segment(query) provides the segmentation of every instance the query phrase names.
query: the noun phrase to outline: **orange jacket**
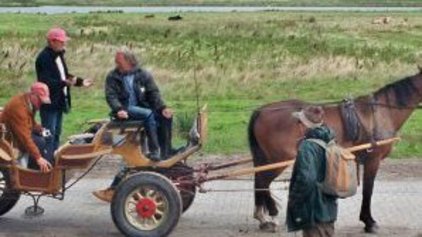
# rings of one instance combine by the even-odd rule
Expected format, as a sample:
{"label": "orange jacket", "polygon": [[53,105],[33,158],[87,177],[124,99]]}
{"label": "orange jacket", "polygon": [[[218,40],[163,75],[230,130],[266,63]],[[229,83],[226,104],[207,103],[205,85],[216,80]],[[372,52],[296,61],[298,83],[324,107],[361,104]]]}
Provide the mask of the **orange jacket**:
{"label": "orange jacket", "polygon": [[42,157],[40,152],[38,148],[32,139],[32,132],[35,131],[41,132],[42,128],[39,124],[37,124],[34,118],[35,114],[30,103],[29,94],[27,93],[25,94],[20,94],[13,97],[5,106],[2,113],[0,118],[0,122],[4,123],[6,127],[9,132],[7,138],[8,141],[14,142],[21,151],[28,152],[32,158],[38,159]]}

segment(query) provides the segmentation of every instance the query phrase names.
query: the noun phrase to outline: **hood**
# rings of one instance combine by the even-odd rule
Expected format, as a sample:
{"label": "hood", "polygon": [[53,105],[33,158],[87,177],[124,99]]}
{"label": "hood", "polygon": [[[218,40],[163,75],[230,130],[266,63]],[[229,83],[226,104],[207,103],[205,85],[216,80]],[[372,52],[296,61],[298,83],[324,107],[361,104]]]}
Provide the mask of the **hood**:
{"label": "hood", "polygon": [[309,129],[305,134],[306,139],[311,138],[316,139],[320,139],[328,143],[330,141],[334,139],[335,135],[334,131],[325,125],[324,125],[311,129]]}

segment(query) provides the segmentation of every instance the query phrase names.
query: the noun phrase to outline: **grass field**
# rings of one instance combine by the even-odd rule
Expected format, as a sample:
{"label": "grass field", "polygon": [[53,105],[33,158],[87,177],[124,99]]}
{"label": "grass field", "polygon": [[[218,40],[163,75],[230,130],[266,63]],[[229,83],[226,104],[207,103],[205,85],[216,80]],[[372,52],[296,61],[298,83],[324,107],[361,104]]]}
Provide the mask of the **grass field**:
{"label": "grass field", "polygon": [[30,6],[53,5],[90,5],[121,6],[146,6],[169,5],[225,5],[248,6],[422,6],[422,2],[419,0],[404,0],[400,1],[396,0],[374,0],[370,1],[362,0],[322,0],[318,1],[312,0],[262,0],[258,1],[248,0],[152,0],[83,0],[85,1],[77,0],[1,0],[0,6]]}
{"label": "grass field", "polygon": [[[422,64],[422,15],[418,13],[388,13],[391,20],[388,24],[373,24],[374,19],[382,15],[373,13],[292,13],[268,12],[264,13],[244,13],[182,14],[183,20],[175,22],[167,20],[168,14],[157,14],[152,17],[141,14],[82,14],[46,15],[0,14],[0,95],[0,103],[4,104],[10,96],[25,89],[35,79],[34,62],[36,55],[44,45],[44,36],[49,27],[57,25],[67,28],[72,38],[68,46],[67,57],[68,65],[73,73],[95,79],[95,84],[92,89],[73,89],[73,110],[65,119],[64,136],[81,131],[83,122],[90,119],[107,117],[108,109],[104,99],[103,89],[105,76],[114,66],[113,55],[115,50],[123,46],[132,48],[142,59],[143,65],[153,73],[168,104],[177,111],[177,124],[186,124],[186,118],[195,111],[196,100],[195,77],[199,86],[200,104],[208,104],[210,113],[209,138],[205,151],[209,153],[230,153],[247,152],[246,128],[252,110],[265,103],[290,98],[297,98],[317,102],[336,100],[349,96],[357,96],[371,92],[386,84],[417,72],[417,64]],[[403,140],[393,153],[393,157],[404,157],[419,156],[422,151],[422,113],[417,111],[402,129]]]}

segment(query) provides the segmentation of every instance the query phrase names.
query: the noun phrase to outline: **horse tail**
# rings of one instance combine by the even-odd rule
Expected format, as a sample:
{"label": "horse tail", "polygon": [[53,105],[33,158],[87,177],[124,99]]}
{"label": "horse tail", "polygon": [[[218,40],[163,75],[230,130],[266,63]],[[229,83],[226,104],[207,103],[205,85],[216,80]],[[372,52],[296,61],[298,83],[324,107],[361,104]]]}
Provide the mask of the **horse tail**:
{"label": "horse tail", "polygon": [[249,146],[252,156],[253,161],[255,166],[257,166],[265,164],[265,155],[262,149],[259,145],[256,138],[254,131],[254,126],[256,121],[260,114],[260,110],[255,110],[252,115],[249,122],[248,129],[248,136]]}
{"label": "horse tail", "polygon": [[[255,173],[254,185],[255,193],[254,192],[255,200],[255,207],[257,208],[261,207],[268,211],[271,216],[277,216],[278,212],[275,201],[271,196],[271,194],[269,190],[264,191],[263,189],[268,189],[269,185],[275,176],[273,172],[269,171],[263,172]],[[264,165],[268,163],[265,154],[263,150],[258,143],[254,132],[254,128],[256,121],[260,114],[260,110],[255,110],[252,115],[248,127],[248,137],[250,150],[252,154],[253,162],[255,167]]]}

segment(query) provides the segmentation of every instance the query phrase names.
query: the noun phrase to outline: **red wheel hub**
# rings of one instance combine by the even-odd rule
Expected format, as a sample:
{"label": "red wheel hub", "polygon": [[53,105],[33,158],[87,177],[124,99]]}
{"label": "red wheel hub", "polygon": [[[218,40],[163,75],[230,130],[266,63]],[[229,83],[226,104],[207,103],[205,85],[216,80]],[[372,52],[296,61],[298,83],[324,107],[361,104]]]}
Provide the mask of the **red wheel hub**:
{"label": "red wheel hub", "polygon": [[139,200],[136,206],[136,210],[138,214],[141,218],[151,218],[156,212],[156,205],[154,201],[152,199],[148,198],[143,198]]}

